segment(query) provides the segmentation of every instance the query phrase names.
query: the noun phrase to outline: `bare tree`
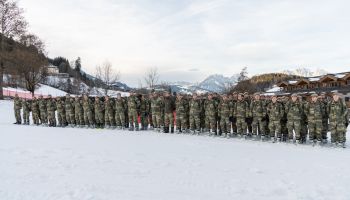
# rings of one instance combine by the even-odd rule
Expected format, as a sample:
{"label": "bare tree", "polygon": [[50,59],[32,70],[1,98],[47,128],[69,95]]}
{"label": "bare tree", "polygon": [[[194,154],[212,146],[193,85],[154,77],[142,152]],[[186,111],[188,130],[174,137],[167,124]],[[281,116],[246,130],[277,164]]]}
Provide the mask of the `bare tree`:
{"label": "bare tree", "polygon": [[13,38],[17,39],[26,32],[27,23],[23,16],[23,9],[19,8],[16,1],[10,0],[0,0],[0,99],[3,99],[3,76],[5,69],[8,58],[5,47],[5,42],[6,42],[5,38]]}
{"label": "bare tree", "polygon": [[96,66],[96,70],[95,74],[96,78],[96,85],[97,85],[103,88],[104,90],[105,95],[109,94],[108,93],[108,91],[114,83],[118,81],[120,77],[120,72],[115,72],[113,68],[111,63],[109,61],[105,61],[101,66]]}
{"label": "bare tree", "polygon": [[158,69],[157,67],[152,67],[154,68],[149,68],[144,78],[145,81],[147,86],[151,89],[154,89],[155,85],[157,84],[159,80],[159,76]]}
{"label": "bare tree", "polygon": [[45,45],[36,35],[32,34],[24,35],[20,38],[20,45],[16,48],[14,53],[15,59],[15,64],[18,70],[18,73],[24,78],[25,84],[26,89],[31,92],[33,96],[36,88],[40,82],[46,79],[47,74],[47,70],[48,62],[45,55]]}

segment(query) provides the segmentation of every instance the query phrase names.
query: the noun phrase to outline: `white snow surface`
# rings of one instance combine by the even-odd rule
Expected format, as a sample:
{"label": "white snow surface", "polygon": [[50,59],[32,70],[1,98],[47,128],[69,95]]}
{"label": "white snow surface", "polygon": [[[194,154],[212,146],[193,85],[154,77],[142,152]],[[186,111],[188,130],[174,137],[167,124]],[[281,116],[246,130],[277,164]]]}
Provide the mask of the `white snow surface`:
{"label": "white snow surface", "polygon": [[295,199],[306,200],[348,200],[350,196],[350,149],[329,148],[266,143],[234,139],[214,138],[203,136],[197,136],[155,133],[150,131],[142,132],[134,132],[111,130],[100,130],[65,128],[54,128],[30,126],[14,125],[13,109],[13,101],[0,101],[0,199],[5,200],[127,200],[227,200],[237,199],[242,200],[262,199],[267,200]]}

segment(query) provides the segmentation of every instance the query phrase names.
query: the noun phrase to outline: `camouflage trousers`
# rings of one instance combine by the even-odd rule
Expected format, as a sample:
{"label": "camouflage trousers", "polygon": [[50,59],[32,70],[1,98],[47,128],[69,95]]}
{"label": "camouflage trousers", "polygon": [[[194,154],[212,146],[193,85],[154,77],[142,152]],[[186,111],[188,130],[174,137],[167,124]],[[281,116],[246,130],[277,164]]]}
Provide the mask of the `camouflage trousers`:
{"label": "camouflage trousers", "polygon": [[47,111],[43,110],[40,110],[40,119],[42,124],[47,124]]}
{"label": "camouflage trousers", "polygon": [[301,120],[301,125],[300,134],[301,140],[306,141],[306,139],[308,132],[307,124],[306,120],[301,119],[303,120]]}
{"label": "camouflage trousers", "polygon": [[328,125],[328,118],[323,118],[322,121],[323,128],[322,129],[322,139],[327,139],[327,135],[328,129],[329,128]]}
{"label": "camouflage trousers", "polygon": [[149,120],[148,121],[149,117],[148,119],[148,113],[142,112],[141,112],[140,116],[140,120],[142,128],[148,128]]}
{"label": "camouflage trousers", "polygon": [[66,124],[65,113],[60,111],[61,112],[57,112],[57,117],[58,125],[61,126],[65,126]]}
{"label": "camouflage trousers", "polygon": [[115,116],[115,121],[117,126],[125,127],[125,115],[123,111],[116,111]]}
{"label": "camouflage trousers", "polygon": [[91,111],[84,111],[84,117],[85,125],[93,125],[94,123],[92,113]]}
{"label": "camouflage trousers", "polygon": [[341,121],[334,120],[330,120],[330,126],[331,138],[331,142],[337,142],[342,143],[346,142],[346,129],[345,124]]}
{"label": "camouflage trousers", "polygon": [[[111,111],[107,112],[105,112],[104,119],[105,126],[106,125],[113,126],[117,126],[116,125],[114,117],[114,113]],[[101,123],[103,123],[103,114],[101,113],[102,114]]]}
{"label": "camouflage trousers", "polygon": [[74,112],[69,110],[70,111],[66,111],[66,122],[69,124],[75,124],[75,113]]}
{"label": "camouflage trousers", "polygon": [[174,115],[171,111],[171,113],[164,113],[164,126],[167,127],[174,127]]}
{"label": "camouflage trousers", "polygon": [[318,140],[321,141],[322,139],[322,128],[323,128],[322,124],[322,120],[311,120],[309,121],[308,122],[309,135],[309,139],[310,141],[314,140]]}
{"label": "camouflage trousers", "polygon": [[281,138],[281,123],[279,119],[277,120],[271,120],[269,121],[269,125],[268,125],[270,133],[270,137],[276,137],[276,134],[278,138]]}
{"label": "camouflage trousers", "polygon": [[187,125],[187,123],[186,114],[178,113],[176,115],[176,124],[177,130],[184,130],[188,128]]}
{"label": "camouflage trousers", "polygon": [[231,125],[230,118],[229,116],[221,115],[220,120],[220,130],[221,128],[220,132],[223,133],[230,133],[231,131]]}
{"label": "camouflage trousers", "polygon": [[56,126],[56,120],[55,111],[48,111],[48,120],[50,125],[55,126]]}
{"label": "camouflage trousers", "polygon": [[287,123],[288,131],[288,139],[293,139],[293,135],[294,135],[293,133],[295,132],[295,138],[296,140],[300,140],[301,138],[301,133],[300,135],[301,129],[301,120],[295,119],[296,120],[290,119],[289,118]]}
{"label": "camouflage trousers", "polygon": [[24,110],[23,113],[23,123],[28,124],[29,124],[29,118],[30,114],[29,110]]}
{"label": "camouflage trousers", "polygon": [[265,125],[262,117],[253,117],[252,126],[252,131],[253,135],[257,135],[258,134],[262,136],[263,135],[265,135],[265,130],[264,125]]}
{"label": "camouflage trousers", "polygon": [[33,124],[39,125],[40,121],[39,120],[39,112],[38,111],[34,111],[33,110],[32,115]]}
{"label": "camouflage trousers", "polygon": [[190,129],[193,130],[200,130],[200,114],[192,113],[191,113],[189,117]]}
{"label": "camouflage trousers", "polygon": [[75,120],[77,125],[84,125],[85,124],[84,119],[84,114],[85,113],[81,112],[77,111],[79,112],[75,112]]}
{"label": "camouflage trousers", "polygon": [[241,117],[237,117],[236,122],[237,130],[237,134],[243,135],[247,134],[247,127],[246,118]]}
{"label": "camouflage trousers", "polygon": [[104,124],[104,119],[105,117],[103,112],[98,111],[96,112],[95,110],[95,116],[94,114],[95,119],[95,123],[98,124]]}
{"label": "camouflage trousers", "polygon": [[217,120],[215,115],[206,115],[205,118],[205,128],[209,130],[211,129],[212,131],[216,131],[217,129]]}
{"label": "camouflage trousers", "polygon": [[135,126],[137,128],[139,127],[138,116],[138,112],[135,110],[129,110],[129,119],[130,127],[133,128]]}
{"label": "camouflage trousers", "polygon": [[159,112],[154,112],[152,113],[152,117],[153,127],[156,128],[160,128],[161,124],[163,123],[162,120],[161,113]]}

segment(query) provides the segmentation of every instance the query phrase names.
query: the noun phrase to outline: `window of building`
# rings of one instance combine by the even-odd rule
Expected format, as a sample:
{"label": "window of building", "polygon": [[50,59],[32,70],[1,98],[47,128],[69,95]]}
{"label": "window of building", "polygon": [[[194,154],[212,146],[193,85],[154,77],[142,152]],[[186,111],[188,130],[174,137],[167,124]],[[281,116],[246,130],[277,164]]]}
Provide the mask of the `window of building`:
{"label": "window of building", "polygon": [[350,97],[345,97],[345,101],[348,102],[350,101]]}

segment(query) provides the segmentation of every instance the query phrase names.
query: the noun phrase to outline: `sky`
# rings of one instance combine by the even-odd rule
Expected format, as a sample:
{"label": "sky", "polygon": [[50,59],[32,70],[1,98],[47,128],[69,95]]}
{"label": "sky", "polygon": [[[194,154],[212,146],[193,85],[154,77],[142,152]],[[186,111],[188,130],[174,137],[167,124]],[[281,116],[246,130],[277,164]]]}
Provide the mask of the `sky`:
{"label": "sky", "polygon": [[122,81],[132,86],[137,86],[144,83],[144,76],[150,68],[157,67],[160,77],[160,81],[172,82],[176,81],[199,82],[212,74],[222,74],[229,77],[238,72],[244,67],[248,68],[249,75],[273,72],[301,67],[313,69],[323,69],[329,72],[350,71],[350,12],[348,12],[350,1],[346,0],[188,0],[102,0],[95,1],[76,0],[19,0],[19,4],[25,11],[25,16],[29,24],[29,31],[35,33],[45,42],[48,55],[52,57],[62,56],[72,60],[81,57],[84,71],[94,74],[95,67],[107,61],[111,62],[115,70],[120,72]]}

